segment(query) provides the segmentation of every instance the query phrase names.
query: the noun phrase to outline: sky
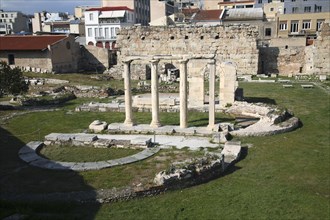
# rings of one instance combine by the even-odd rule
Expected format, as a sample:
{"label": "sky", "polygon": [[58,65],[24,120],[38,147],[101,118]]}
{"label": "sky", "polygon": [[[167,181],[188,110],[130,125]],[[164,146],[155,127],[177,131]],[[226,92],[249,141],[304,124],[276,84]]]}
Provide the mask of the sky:
{"label": "sky", "polygon": [[1,9],[5,11],[20,11],[26,14],[32,14],[35,12],[47,11],[50,12],[69,12],[70,14],[74,14],[74,10],[75,6],[88,5],[94,6],[98,6],[101,4],[101,0],[0,0],[0,9]]}

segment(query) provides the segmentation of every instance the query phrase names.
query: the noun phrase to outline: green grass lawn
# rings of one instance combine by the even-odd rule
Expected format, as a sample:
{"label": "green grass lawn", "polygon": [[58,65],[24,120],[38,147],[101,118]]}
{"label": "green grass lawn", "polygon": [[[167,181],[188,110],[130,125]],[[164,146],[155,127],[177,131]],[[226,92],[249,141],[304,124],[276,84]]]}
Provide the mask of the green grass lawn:
{"label": "green grass lawn", "polygon": [[[83,204],[47,204],[29,203],[15,204],[4,202],[0,203],[0,212],[4,216],[9,213],[19,212],[31,214],[31,219],[47,219],[42,217],[46,213],[51,213],[54,219],[64,218],[91,219],[322,219],[330,219],[330,178],[329,174],[330,166],[330,102],[329,95],[319,88],[309,89],[302,89],[299,85],[289,89],[283,89],[281,84],[240,83],[240,87],[244,88],[244,95],[250,100],[263,100],[293,111],[294,115],[301,119],[302,127],[292,132],[274,136],[241,138],[243,145],[248,143],[252,145],[248,150],[247,155],[232,168],[225,176],[201,185],[152,197],[101,205]],[[137,182],[153,174],[143,170],[150,170],[162,162],[153,157],[150,162],[143,161],[125,166],[102,170],[77,173],[71,172],[48,171],[27,166],[17,158],[17,152],[21,145],[32,140],[38,140],[49,133],[54,132],[80,132],[87,128],[89,123],[96,119],[104,120],[108,122],[124,122],[124,113],[79,113],[67,114],[67,109],[73,109],[76,101],[72,101],[62,110],[54,112],[32,113],[16,117],[12,119],[2,126],[0,136],[1,161],[0,180],[0,192],[32,192],[71,191],[73,186],[77,190],[88,190],[98,188],[120,187],[122,183],[133,181]],[[207,114],[201,113],[189,113],[189,126],[207,124]],[[162,124],[178,124],[179,114],[170,113],[164,114],[160,116]],[[149,123],[151,119],[151,114],[134,113],[137,123]],[[217,115],[218,120],[226,120],[224,116]],[[134,177],[129,176],[134,173]]]}
{"label": "green grass lawn", "polygon": [[68,162],[93,162],[111,160],[129,156],[137,153],[143,151],[138,149],[106,148],[95,148],[91,146],[72,146],[66,145],[62,146],[56,145],[52,145],[41,148],[40,155],[51,160],[57,161]]}

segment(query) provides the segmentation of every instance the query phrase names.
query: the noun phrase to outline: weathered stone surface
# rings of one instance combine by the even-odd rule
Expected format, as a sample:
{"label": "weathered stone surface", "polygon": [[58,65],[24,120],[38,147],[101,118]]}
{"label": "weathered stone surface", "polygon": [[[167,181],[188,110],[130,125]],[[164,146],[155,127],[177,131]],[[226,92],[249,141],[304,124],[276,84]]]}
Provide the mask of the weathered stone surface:
{"label": "weathered stone surface", "polygon": [[[180,59],[187,58],[191,60],[188,63],[189,72],[193,75],[203,72],[207,64],[207,59],[215,58],[218,69],[220,63],[226,61],[231,61],[237,65],[237,71],[239,75],[244,74],[256,74],[258,67],[258,50],[256,44],[256,39],[258,35],[258,27],[242,25],[234,25],[230,26],[191,27],[132,27],[120,30],[117,36],[117,45],[122,49],[118,57],[118,64],[120,64],[129,57],[136,57],[141,60],[135,60],[131,69],[133,79],[146,79],[147,77],[145,70],[151,66],[147,63],[153,58],[161,60],[159,64],[171,63],[176,69]],[[135,68],[138,64],[142,68]],[[142,35],[146,37],[141,38]],[[121,74],[114,74],[118,76]]]}
{"label": "weathered stone surface", "polygon": [[226,142],[224,147],[221,153],[222,154],[224,155],[224,161],[227,163],[231,163],[235,161],[239,158],[241,151],[241,143],[238,141],[239,142],[229,141],[227,142]]}
{"label": "weathered stone surface", "polygon": [[106,129],[108,125],[107,123],[103,121],[96,120],[94,121],[89,125],[89,129],[95,132],[100,132]]}

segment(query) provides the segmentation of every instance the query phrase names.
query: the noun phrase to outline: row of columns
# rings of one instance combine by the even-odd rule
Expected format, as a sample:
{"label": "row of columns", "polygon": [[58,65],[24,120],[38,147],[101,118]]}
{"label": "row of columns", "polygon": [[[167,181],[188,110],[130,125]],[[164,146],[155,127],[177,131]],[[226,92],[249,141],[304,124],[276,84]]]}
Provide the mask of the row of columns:
{"label": "row of columns", "polygon": [[[188,93],[187,66],[188,60],[179,60],[180,68],[180,128],[188,128]],[[159,102],[158,79],[158,66],[159,60],[151,60],[151,86],[152,120],[150,126],[154,128],[161,126],[159,118]],[[131,78],[130,65],[131,61],[123,61],[124,67],[124,75],[123,73],[124,80],[125,102],[125,120],[124,124],[127,126],[133,126],[134,124],[132,110]],[[209,70],[209,123],[208,128],[213,129],[215,125],[215,64],[215,60],[211,60],[208,62]]]}

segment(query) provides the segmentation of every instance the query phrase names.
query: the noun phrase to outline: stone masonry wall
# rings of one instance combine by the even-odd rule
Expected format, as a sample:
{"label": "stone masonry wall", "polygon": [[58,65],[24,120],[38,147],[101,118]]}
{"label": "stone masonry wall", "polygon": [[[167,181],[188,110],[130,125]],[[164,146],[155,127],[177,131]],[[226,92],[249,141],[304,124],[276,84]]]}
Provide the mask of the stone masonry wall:
{"label": "stone masonry wall", "polygon": [[322,28],[317,40],[314,41],[314,45],[313,45],[306,47],[305,51],[306,57],[306,73],[309,74],[320,74],[329,75],[330,73],[330,58],[329,54],[330,46],[330,24],[325,22],[322,26]]}
{"label": "stone masonry wall", "polygon": [[293,75],[301,73],[301,74],[305,72],[305,46],[297,46],[289,47],[282,46],[284,47],[267,47],[259,48],[260,53],[259,64],[259,69],[258,73],[262,74],[266,74],[277,73],[280,75],[286,75],[291,74]]}
{"label": "stone masonry wall", "polygon": [[[216,60],[217,68],[217,73],[222,62],[233,62],[237,67],[237,75],[250,74],[257,74],[259,53],[256,43],[256,39],[258,35],[258,28],[253,26],[245,25],[232,25],[230,26],[191,27],[147,27],[137,26],[121,29],[117,36],[117,44],[120,49],[118,56],[118,66],[129,56],[151,56],[156,55],[160,56],[164,55],[181,56],[208,55],[213,55]],[[194,69],[204,69],[199,64],[199,60],[195,59],[188,62],[188,73],[191,74],[189,68],[190,63],[195,62],[194,66],[200,66]],[[143,61],[134,61],[132,65],[138,63],[148,65],[148,60]],[[140,75],[145,73],[134,72],[132,69],[132,78],[139,78],[135,75]],[[173,60],[167,60],[168,63],[177,62],[174,58]],[[141,71],[146,69],[144,66]]]}

